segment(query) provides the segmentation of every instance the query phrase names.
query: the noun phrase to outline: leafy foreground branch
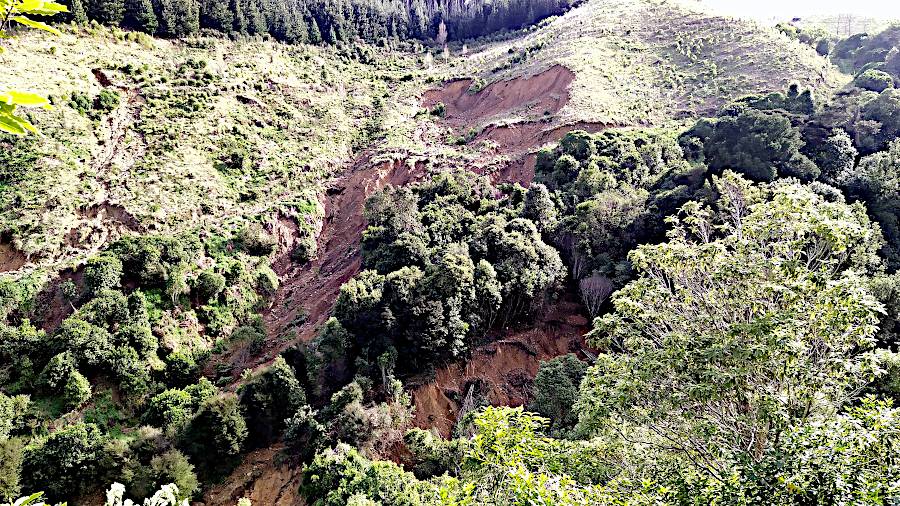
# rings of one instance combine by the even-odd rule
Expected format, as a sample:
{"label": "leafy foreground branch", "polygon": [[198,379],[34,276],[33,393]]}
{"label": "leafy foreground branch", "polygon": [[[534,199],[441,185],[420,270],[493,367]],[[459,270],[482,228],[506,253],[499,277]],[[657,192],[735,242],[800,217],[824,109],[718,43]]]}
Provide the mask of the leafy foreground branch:
{"label": "leafy foreground branch", "polygon": [[[51,16],[55,14],[68,11],[66,6],[56,2],[40,0],[0,0],[0,9],[3,17],[0,26],[0,38],[10,38],[9,31],[11,23],[38,29],[55,34],[60,34],[58,30],[42,22],[32,19],[32,16]],[[37,130],[26,117],[16,113],[17,107],[35,108],[39,107],[47,109],[53,108],[47,98],[37,94],[13,90],[0,91],[0,131],[16,135],[23,135],[28,132],[37,133]]]}
{"label": "leafy foreground branch", "polygon": [[[144,499],[143,503],[136,503],[124,497],[126,492],[124,485],[115,482],[106,493],[106,499],[105,506],[148,506],[188,506],[188,499],[179,499],[179,490],[176,484],[165,484],[149,498]],[[0,506],[46,506],[42,491],[28,496],[22,497],[10,503],[5,503]],[[238,501],[237,506],[251,506],[250,500],[243,498]],[[55,506],[66,506],[66,503],[59,503]]]}

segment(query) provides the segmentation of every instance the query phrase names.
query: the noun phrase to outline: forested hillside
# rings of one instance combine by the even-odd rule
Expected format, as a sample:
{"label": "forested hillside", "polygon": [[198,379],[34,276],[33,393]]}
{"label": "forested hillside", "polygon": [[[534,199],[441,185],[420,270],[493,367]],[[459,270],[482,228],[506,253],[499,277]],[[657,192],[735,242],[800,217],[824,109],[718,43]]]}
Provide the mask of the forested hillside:
{"label": "forested hillside", "polygon": [[71,4],[12,2],[0,67],[0,305],[0,504],[151,505],[653,505],[893,505],[900,500],[900,273],[900,107],[897,27],[845,39],[787,24],[771,27],[705,13],[693,4],[674,0],[500,1],[415,1],[229,2],[77,0]]}
{"label": "forested hillside", "polygon": [[73,0],[71,12],[66,16],[80,25],[92,21],[111,26],[119,26],[163,37],[181,37],[195,35],[202,29],[209,29],[233,36],[264,35],[286,42],[331,43],[363,41],[382,44],[403,39],[435,40],[440,45],[447,41],[484,36],[498,31],[517,29],[549,16],[564,13],[572,4],[574,0],[505,0],[499,1],[423,0],[291,0],[278,2],[265,0]]}

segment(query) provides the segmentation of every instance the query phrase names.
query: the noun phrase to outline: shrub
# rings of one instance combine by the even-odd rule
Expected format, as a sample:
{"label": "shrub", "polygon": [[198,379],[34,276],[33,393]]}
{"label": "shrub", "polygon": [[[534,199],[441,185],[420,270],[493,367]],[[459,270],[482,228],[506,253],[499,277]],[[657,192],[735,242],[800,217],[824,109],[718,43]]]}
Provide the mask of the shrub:
{"label": "shrub", "polygon": [[8,499],[11,500],[21,492],[19,484],[23,459],[24,445],[21,439],[17,438],[0,438],[0,500]]}
{"label": "shrub", "polygon": [[202,306],[198,309],[198,316],[201,322],[205,324],[207,334],[213,337],[218,337],[222,336],[235,325],[236,321],[233,311],[229,306],[218,303],[215,303]]}
{"label": "shrub", "polygon": [[136,398],[140,398],[148,392],[151,380],[147,364],[141,360],[134,348],[127,346],[118,346],[112,352],[109,365],[113,373],[118,380],[121,390],[127,395]]}
{"label": "shrub", "polygon": [[267,256],[275,251],[276,244],[276,240],[273,235],[265,231],[263,227],[258,223],[250,223],[239,230],[235,239],[236,244],[244,251],[253,256]]}
{"label": "shrub", "polygon": [[316,237],[311,233],[305,233],[300,235],[291,253],[291,259],[297,263],[303,264],[314,258],[317,252],[317,246]]}
{"label": "shrub", "polygon": [[116,344],[120,346],[131,346],[143,359],[147,359],[155,355],[158,347],[158,339],[153,334],[149,326],[136,324],[123,325],[115,334],[113,338]]}
{"label": "shrub", "polygon": [[82,406],[91,396],[91,389],[90,384],[86,378],[77,371],[73,371],[69,376],[62,393],[66,409],[73,410]]}
{"label": "shrub", "polygon": [[143,423],[168,431],[176,430],[182,427],[189,419],[192,414],[190,395],[181,389],[169,389],[151,398],[143,415],[142,419]]}
{"label": "shrub", "polygon": [[577,415],[573,410],[573,406],[578,398],[578,394],[581,381],[587,371],[587,365],[572,354],[568,354],[541,363],[532,388],[533,398],[527,409],[551,419],[551,430],[558,431],[574,426],[577,421]]}
{"label": "shrub", "polygon": [[46,364],[39,377],[39,384],[50,393],[61,393],[63,388],[68,382],[70,376],[77,372],[74,359],[72,353],[68,352],[63,352],[52,357],[48,363]]}
{"label": "shrub", "polygon": [[254,376],[239,389],[240,402],[248,424],[250,445],[263,446],[272,442],[283,433],[286,420],[296,413],[306,402],[305,393],[294,372],[281,356],[275,359],[272,365]]}
{"label": "shrub", "polygon": [[255,286],[257,291],[262,295],[266,297],[270,297],[274,295],[279,285],[278,275],[267,265],[263,265],[257,269],[256,274]]}
{"label": "shrub", "polygon": [[193,383],[198,377],[200,373],[200,368],[189,350],[180,350],[170,353],[165,359],[166,366],[165,371],[166,383],[171,386],[184,386]]}
{"label": "shrub", "polygon": [[320,450],[325,442],[325,433],[326,429],[316,418],[316,412],[307,405],[303,405],[291,418],[285,420],[284,442],[289,452],[298,457],[301,462],[307,462],[314,454]]}
{"label": "shrub", "polygon": [[231,341],[238,343],[246,343],[252,349],[259,350],[265,344],[265,334],[256,327],[246,325],[237,328],[231,335]]}
{"label": "shrub", "polygon": [[243,450],[248,430],[240,409],[237,397],[232,394],[211,398],[202,403],[198,411],[179,436],[179,445],[198,467],[202,474],[208,477],[220,476],[230,471],[236,463],[238,458]]}
{"label": "shrub", "polygon": [[194,288],[196,295],[201,302],[209,302],[215,299],[224,288],[226,284],[225,276],[210,270],[205,270],[196,279]]}
{"label": "shrub", "polygon": [[23,395],[19,395],[10,397],[0,392],[0,441],[8,438],[13,430],[18,429],[21,421],[28,409],[30,402],[29,396]]}
{"label": "shrub", "polygon": [[103,255],[88,260],[84,272],[84,281],[89,293],[94,295],[99,293],[104,290],[117,288],[120,283],[123,271],[123,264],[118,258],[112,255]]}
{"label": "shrub", "polygon": [[151,398],[142,417],[143,423],[158,427],[170,433],[178,432],[191,418],[200,405],[217,394],[217,389],[204,377],[199,382],[182,389],[169,389]]}
{"label": "shrub", "polygon": [[308,504],[315,504],[319,506],[345,506],[351,497],[361,495],[374,500],[376,504],[388,504],[396,506],[417,506],[423,503],[422,495],[424,491],[420,482],[410,473],[404,472],[402,468],[391,462],[371,462],[362,457],[357,450],[344,444],[339,444],[334,448],[319,453],[307,467],[301,487],[301,492],[306,498]]}
{"label": "shrub", "polygon": [[412,455],[414,463],[413,472],[418,478],[423,479],[442,475],[446,473],[455,474],[463,456],[464,440],[460,439],[445,440],[439,436],[436,436],[431,432],[417,428],[413,428],[404,435],[404,442]]}
{"label": "shrub", "polygon": [[442,102],[438,102],[440,103],[435,104],[429,113],[433,116],[444,117],[446,113],[446,105]]}
{"label": "shrub", "polygon": [[87,94],[80,92],[73,92],[70,96],[68,106],[75,110],[81,115],[86,116],[92,107],[92,102],[90,98]]}
{"label": "shrub", "polygon": [[104,460],[105,453],[104,449],[107,439],[94,424],[77,424],[54,432],[44,440],[38,440],[28,445],[25,450],[22,472],[22,486],[24,490],[45,490],[52,497],[71,497],[76,496],[96,484],[103,470],[101,464]]}
{"label": "shrub", "polygon": [[854,85],[863,89],[879,93],[894,86],[894,81],[891,75],[880,70],[873,69],[869,69],[856,76],[854,80]]}
{"label": "shrub", "polygon": [[144,465],[137,469],[129,484],[132,494],[138,497],[148,497],[161,487],[168,484],[173,484],[178,488],[177,496],[179,500],[191,499],[199,489],[199,483],[193,467],[184,454],[177,450],[170,450],[152,457],[148,465]]}
{"label": "shrub", "polygon": [[94,101],[93,108],[100,114],[108,114],[117,108],[120,103],[120,97],[117,91],[106,89],[102,89]]}

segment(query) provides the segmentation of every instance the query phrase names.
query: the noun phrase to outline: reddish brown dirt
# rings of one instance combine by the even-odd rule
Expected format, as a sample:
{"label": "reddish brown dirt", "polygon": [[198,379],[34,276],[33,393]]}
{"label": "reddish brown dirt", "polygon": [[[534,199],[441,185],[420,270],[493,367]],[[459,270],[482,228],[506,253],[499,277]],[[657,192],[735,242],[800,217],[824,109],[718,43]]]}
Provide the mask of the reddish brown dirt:
{"label": "reddish brown dirt", "polygon": [[241,465],[223,482],[209,489],[204,495],[203,504],[207,506],[234,506],[239,499],[246,497],[256,506],[304,506],[305,502],[298,492],[302,478],[301,467],[287,464],[276,465],[281,447],[275,446],[252,452],[245,457]]}
{"label": "reddish brown dirt", "polygon": [[305,264],[292,263],[289,256],[297,226],[285,218],[279,219],[275,231],[282,249],[272,266],[282,282],[268,309],[262,312],[269,337],[262,352],[253,354],[239,347],[223,360],[231,363],[235,372],[267,363],[293,343],[310,340],[329,316],[342,284],[359,272],[361,265],[359,246],[366,224],[363,214],[366,198],[387,185],[398,186],[408,184],[425,173],[424,163],[401,160],[373,163],[368,155],[363,155],[355,162],[352,167],[334,181],[320,198],[324,213],[317,239],[317,256]]}
{"label": "reddish brown dirt", "polygon": [[105,221],[111,221],[132,231],[144,232],[145,228],[138,220],[121,205],[104,202],[105,203],[90,206],[80,213],[82,218],[90,220],[98,218]]}
{"label": "reddish brown dirt", "polygon": [[495,182],[517,182],[525,186],[529,186],[534,176],[536,156],[534,149],[549,143],[557,143],[566,133],[577,130],[582,130],[593,133],[609,128],[618,126],[592,122],[578,122],[570,125],[554,126],[541,122],[528,122],[513,125],[491,126],[485,129],[476,140],[490,140],[496,142],[499,148],[499,153],[507,156],[511,159],[504,165],[500,171],[490,175]]}
{"label": "reddish brown dirt", "polygon": [[315,330],[328,316],[342,284],[348,280],[360,270],[359,244],[366,225],[363,214],[366,198],[389,185],[400,186],[410,183],[424,173],[424,164],[396,160],[372,165],[369,159],[364,157],[346,174],[340,178],[327,190],[322,203],[325,213],[318,239],[318,254],[312,261],[302,266],[283,261],[275,262],[276,272],[282,280],[282,285],[276,294],[270,309],[264,315],[267,328],[272,335],[279,335],[290,327],[300,313],[306,315],[306,322],[297,327],[297,336],[304,341],[312,337]]}
{"label": "reddish brown dirt", "polygon": [[456,421],[461,402],[467,394],[470,385],[476,385],[476,392],[491,405],[520,406],[527,403],[530,397],[530,384],[536,373],[541,361],[568,353],[575,353],[584,358],[582,351],[585,347],[583,336],[588,331],[588,319],[581,315],[582,307],[569,296],[551,306],[544,317],[533,327],[526,330],[509,332],[500,339],[477,348],[467,361],[449,365],[438,370],[433,381],[414,388],[412,394],[416,408],[414,424],[423,429],[436,428],[444,438],[449,436]]}
{"label": "reddish brown dirt", "polygon": [[14,247],[10,242],[0,241],[0,272],[11,272],[20,269],[28,263],[28,257],[23,253]]}
{"label": "reddish brown dirt", "polygon": [[516,78],[492,83],[476,93],[468,92],[472,83],[472,79],[463,79],[451,81],[441,88],[430,90],[423,95],[422,106],[430,108],[439,103],[443,103],[446,109],[444,120],[450,124],[471,127],[486,119],[515,110],[533,111],[540,115],[557,113],[568,101],[568,87],[574,79],[574,73],[564,66],[555,65],[544,71],[529,78]]}
{"label": "reddish brown dirt", "polygon": [[[373,164],[368,156],[362,156],[320,197],[325,216],[318,226],[318,256],[303,266],[290,261],[289,254],[297,226],[280,218],[274,228],[281,252],[272,264],[282,283],[264,317],[269,337],[266,350],[253,358],[239,349],[226,359],[235,366],[234,371],[267,363],[290,344],[311,339],[330,314],[341,285],[360,270],[359,246],[365,223],[363,212],[366,197],[389,184],[397,186],[411,183],[425,174],[424,163],[392,162]],[[589,324],[574,296],[569,293],[551,306],[531,329],[504,332],[497,340],[477,348],[469,359],[438,369],[433,380],[411,389],[416,408],[414,425],[435,429],[448,437],[457,417],[459,406],[471,385],[477,385],[477,395],[494,405],[521,405],[528,402],[530,385],[541,361],[570,352],[582,353]],[[563,66],[556,66],[529,78],[520,78],[494,83],[474,95],[468,92],[471,80],[458,80],[424,94],[422,105],[428,107],[443,101],[448,111],[439,123],[457,129],[483,124],[505,113],[538,112],[531,117],[559,112],[568,100],[568,87],[575,75]],[[475,140],[494,141],[496,148],[484,153],[484,158],[509,159],[502,170],[490,173],[495,182],[517,182],[529,184],[534,175],[534,155],[530,152],[546,143],[558,141],[566,132],[579,129],[595,132],[611,126],[593,123],[562,125],[550,121],[534,121],[502,126],[488,125]],[[256,504],[303,504],[296,496],[300,470],[274,465],[275,452],[272,448],[252,453],[226,481],[205,495],[206,505],[233,504],[239,497],[248,496]],[[402,449],[398,449],[397,460],[402,461]]]}

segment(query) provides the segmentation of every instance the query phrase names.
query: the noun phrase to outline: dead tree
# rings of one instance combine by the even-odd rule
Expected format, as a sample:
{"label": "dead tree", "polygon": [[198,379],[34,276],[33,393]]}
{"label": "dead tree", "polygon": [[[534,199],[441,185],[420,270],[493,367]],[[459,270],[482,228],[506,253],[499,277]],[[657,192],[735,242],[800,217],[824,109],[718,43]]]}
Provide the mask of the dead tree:
{"label": "dead tree", "polygon": [[613,291],[613,282],[608,277],[595,274],[579,281],[579,289],[582,300],[589,313],[592,318],[598,315],[603,304]]}

